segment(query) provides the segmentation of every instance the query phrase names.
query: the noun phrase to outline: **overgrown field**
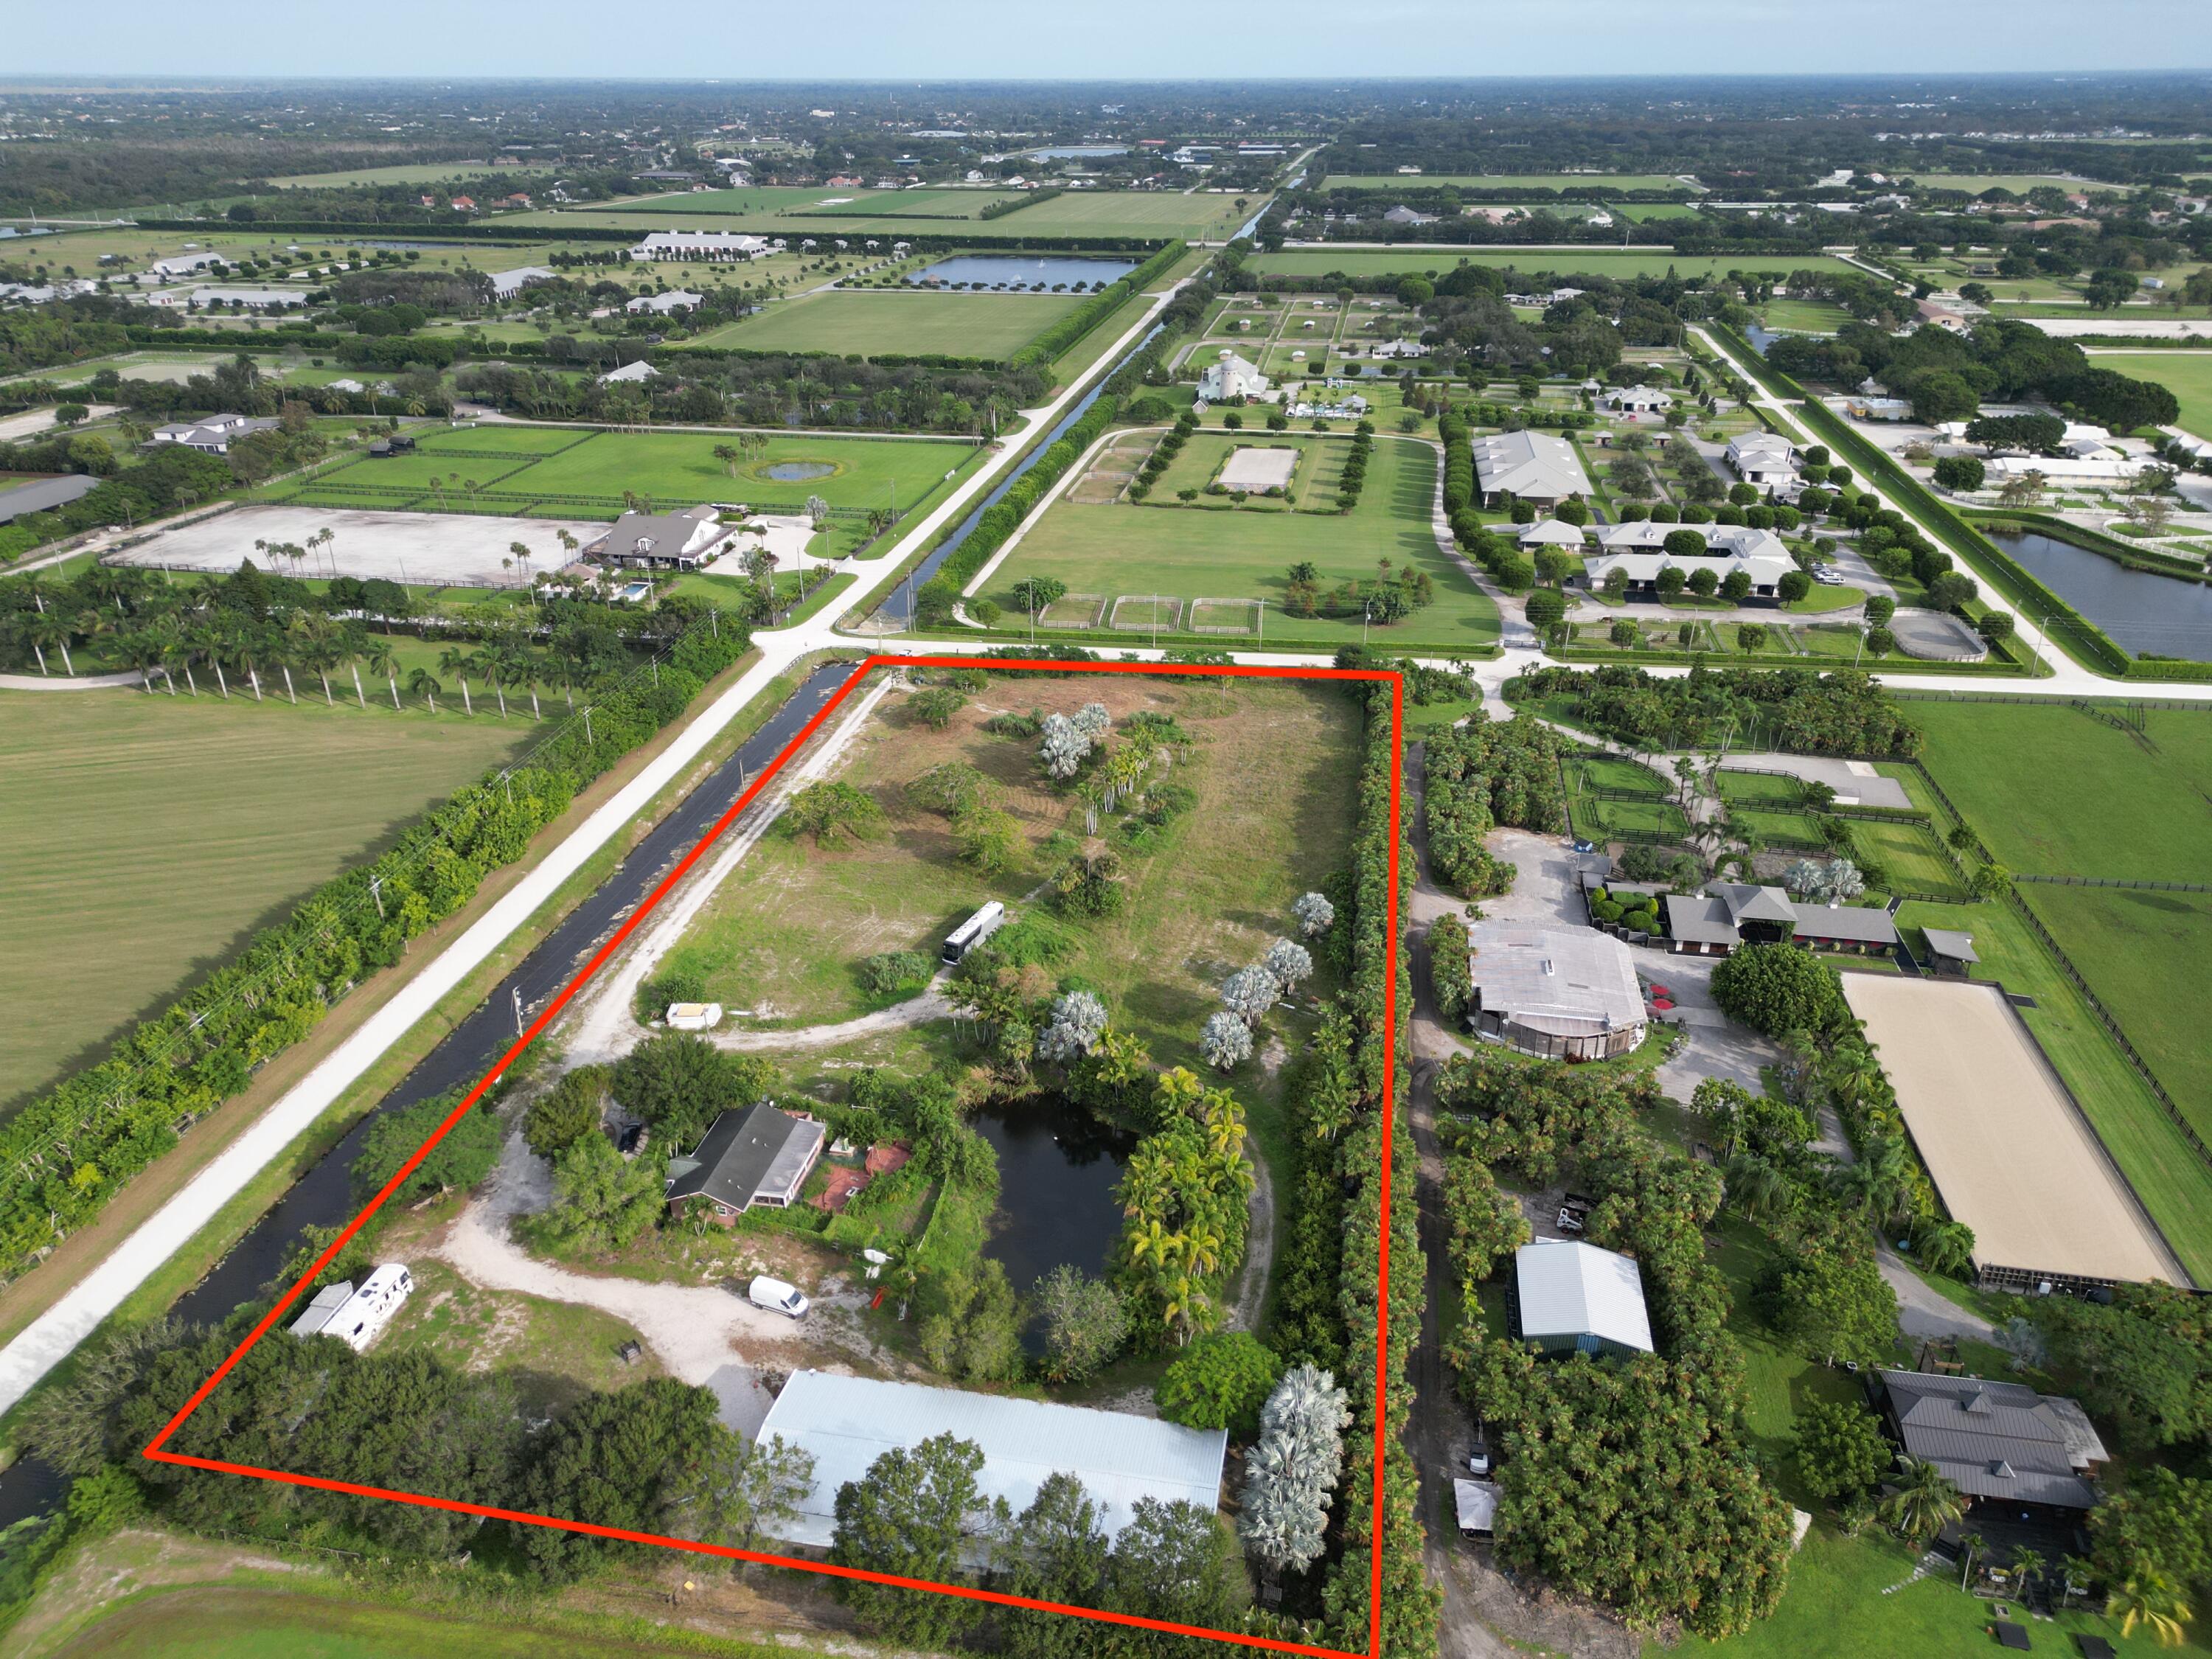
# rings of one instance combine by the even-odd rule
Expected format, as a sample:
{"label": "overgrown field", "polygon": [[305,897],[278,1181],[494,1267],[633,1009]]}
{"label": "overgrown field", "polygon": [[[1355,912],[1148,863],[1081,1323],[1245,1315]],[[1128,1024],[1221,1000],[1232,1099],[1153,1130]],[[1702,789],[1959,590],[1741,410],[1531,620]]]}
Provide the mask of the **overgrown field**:
{"label": "overgrown field", "polygon": [[527,744],[535,729],[526,719],[460,720],[321,707],[303,698],[301,706],[114,691],[66,696],[0,692],[0,813],[11,865],[0,898],[0,1105],[12,1104],[70,1070],[135,1016],[160,1006],[314,885],[381,849],[419,812]]}

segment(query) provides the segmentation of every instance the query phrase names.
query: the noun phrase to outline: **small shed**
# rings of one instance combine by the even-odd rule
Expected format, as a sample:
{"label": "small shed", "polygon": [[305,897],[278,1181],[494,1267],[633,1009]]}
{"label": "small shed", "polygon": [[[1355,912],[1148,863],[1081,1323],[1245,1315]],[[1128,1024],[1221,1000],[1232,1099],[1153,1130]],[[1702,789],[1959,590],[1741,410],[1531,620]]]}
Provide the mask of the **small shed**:
{"label": "small shed", "polygon": [[1468,1479],[1454,1479],[1454,1491],[1458,1528],[1463,1535],[1471,1539],[1492,1534],[1500,1496],[1498,1486],[1493,1482]]}
{"label": "small shed", "polygon": [[1654,1346],[1638,1267],[1626,1255],[1576,1241],[1541,1240],[1521,1248],[1516,1255],[1516,1299],[1519,1336],[1547,1355],[1581,1352],[1597,1356],[1653,1352]]}
{"label": "small shed", "polygon": [[1979,960],[1972,945],[1972,936],[1966,932],[1925,927],[1923,936],[1934,971],[1940,975],[1971,977],[1971,967]]}

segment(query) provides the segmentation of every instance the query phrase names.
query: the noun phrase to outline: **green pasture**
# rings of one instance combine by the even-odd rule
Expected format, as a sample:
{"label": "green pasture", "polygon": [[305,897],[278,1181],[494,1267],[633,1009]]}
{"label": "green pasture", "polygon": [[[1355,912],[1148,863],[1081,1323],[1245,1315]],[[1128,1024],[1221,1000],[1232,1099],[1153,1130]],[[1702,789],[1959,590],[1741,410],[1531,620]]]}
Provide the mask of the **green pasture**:
{"label": "green pasture", "polygon": [[[489,175],[513,179],[514,186],[527,191],[530,182],[547,171],[519,167],[498,167],[488,161],[402,164],[280,177],[268,181],[279,189],[336,189],[356,186],[428,184]],[[486,201],[497,198],[487,195]]]}
{"label": "green pasture", "polygon": [[1826,335],[1835,333],[1844,322],[1850,320],[1850,313],[1841,307],[1824,301],[1778,297],[1758,308],[1763,325],[1774,331]]}
{"label": "green pasture", "polygon": [[2125,193],[2132,187],[2050,174],[2004,173],[1992,174],[1915,173],[1910,176],[1921,189],[1962,191],[1975,195],[1993,188],[2002,188],[2020,195],[2037,187],[2051,186],[2070,193],[2094,193],[2100,191]]}
{"label": "green pasture", "polygon": [[1085,234],[1216,240],[1233,235],[1268,199],[1265,191],[1229,196],[1209,192],[1072,191],[989,222],[990,231],[1020,234],[1079,236]]}
{"label": "green pasture", "polygon": [[[1431,520],[1436,461],[1428,445],[1382,437],[1376,446],[1359,503],[1349,515],[1294,512],[1256,499],[1242,508],[1176,505],[1166,477],[1147,504],[1054,502],[986,584],[982,592],[1008,613],[1001,631],[1028,634],[1029,624],[1011,590],[1030,575],[1057,577],[1075,594],[1170,596],[1176,599],[1265,599],[1264,640],[1333,647],[1363,637],[1361,618],[1291,617],[1280,611],[1291,564],[1309,560],[1318,567],[1324,588],[1350,579],[1370,584],[1381,557],[1427,571],[1435,583],[1435,602],[1396,624],[1367,629],[1369,643],[1387,649],[1483,650],[1494,644],[1499,629],[1496,608],[1438,547]],[[1244,636],[1212,636],[1218,645],[1235,645]],[[1247,434],[1247,439],[1269,442],[1281,434]],[[1194,438],[1183,459],[1200,447]]]}
{"label": "green pasture", "polygon": [[1560,173],[1511,174],[1331,174],[1323,180],[1322,189],[1389,191],[1449,185],[1467,191],[1543,189],[1595,189],[1625,191],[1692,191],[1697,188],[1669,175]]}
{"label": "green pasture", "polygon": [[2014,872],[2138,879],[2205,881],[2208,800],[2212,799],[2212,711],[2153,708],[2144,713],[2142,738],[2060,702],[1915,702],[1907,712],[1926,736],[1923,761],[1999,862]]}
{"label": "green pasture", "polygon": [[1084,296],[1022,294],[913,292],[866,289],[837,289],[780,301],[689,343],[704,348],[871,354],[884,352],[993,358],[1007,358],[1084,301]]}
{"label": "green pasture", "polygon": [[2097,353],[2092,366],[2163,385],[2174,393],[2181,407],[2179,425],[2199,436],[2212,440],[2212,350],[2179,350],[2134,353]]}
{"label": "green pasture", "polygon": [[242,690],[223,702],[207,687],[198,699],[121,690],[64,696],[0,691],[0,822],[15,852],[9,879],[0,887],[0,1104],[18,1100],[86,1061],[131,1019],[156,1012],[315,885],[383,849],[425,809],[520,749],[538,730],[528,720],[459,720],[324,705],[310,676],[296,708],[282,700],[281,681],[261,705]]}

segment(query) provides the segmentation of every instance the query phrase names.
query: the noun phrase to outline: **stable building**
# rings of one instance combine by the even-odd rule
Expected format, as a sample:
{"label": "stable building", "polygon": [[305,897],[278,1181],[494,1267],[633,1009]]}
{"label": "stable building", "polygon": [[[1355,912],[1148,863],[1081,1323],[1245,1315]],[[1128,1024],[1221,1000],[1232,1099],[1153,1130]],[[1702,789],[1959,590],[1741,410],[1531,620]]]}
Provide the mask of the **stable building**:
{"label": "stable building", "polygon": [[101,479],[87,474],[70,474],[33,481],[0,491],[0,526],[31,514],[54,510],[77,500],[100,484]]}
{"label": "stable building", "polygon": [[628,251],[632,260],[664,260],[747,261],[764,257],[773,251],[770,242],[761,237],[726,230],[674,229],[650,234]]}
{"label": "stable building", "polygon": [[1228,1435],[1115,1412],[955,1389],[800,1370],[791,1376],[766,1416],[759,1437],[805,1449],[814,1458],[811,1486],[776,1533],[788,1543],[826,1547],[834,1538],[836,1500],[841,1487],[865,1481],[877,1459],[892,1449],[910,1449],[935,1436],[948,1434],[976,1445],[984,1457],[977,1480],[983,1504],[1001,1498],[1016,1515],[1030,1506],[1045,1480],[1057,1472],[1074,1474],[1097,1507],[1097,1522],[1111,1539],[1130,1524],[1138,1499],[1190,1503],[1210,1513],[1218,1507]]}
{"label": "stable building", "polygon": [[1240,398],[1249,399],[1268,392],[1272,384],[1255,365],[1235,353],[1224,350],[1216,362],[1207,366],[1200,377],[1196,398],[1206,404],[1216,404]]}
{"label": "stable building", "polygon": [[1550,434],[1525,430],[1477,437],[1471,445],[1483,505],[1492,509],[1505,504],[1510,498],[1526,501],[1548,510],[1570,497],[1587,497],[1591,487],[1575,447],[1565,439]]}
{"label": "stable building", "polygon": [[719,1115],[691,1155],[670,1158],[665,1196],[672,1211],[700,1200],[707,1206],[713,1219],[727,1227],[755,1205],[787,1209],[797,1202],[804,1183],[821,1156],[827,1132],[821,1122],[786,1113],[765,1100],[744,1111],[729,1110]]}
{"label": "stable building", "polygon": [[1516,1336],[1549,1357],[1581,1352],[1600,1357],[1655,1352],[1639,1271],[1633,1259],[1576,1240],[1539,1240],[1516,1251],[1514,1309]]}
{"label": "stable building", "polygon": [[1725,454],[1729,465],[1743,481],[1760,488],[1785,488],[1798,482],[1797,452],[1786,438],[1764,431],[1742,434],[1730,441]]}
{"label": "stable building", "polygon": [[703,301],[703,295],[678,289],[664,293],[638,296],[624,305],[625,313],[632,314],[650,313],[664,316],[695,308]]}
{"label": "stable building", "polygon": [[1698,894],[1670,896],[1663,902],[1671,950],[1677,954],[1725,956],[1745,945],[1797,943],[1812,949],[1868,954],[1893,951],[1901,939],[1894,918],[1886,910],[1874,908],[1800,902],[1779,887],[1726,882],[1711,884]]}
{"label": "stable building", "polygon": [[1634,386],[1616,389],[1602,395],[1598,400],[1600,407],[1613,412],[1633,415],[1663,414],[1674,407],[1674,400],[1671,395],[1656,388],[1640,384]]}
{"label": "stable building", "polygon": [[1571,1060],[1601,1060],[1633,1050],[1644,1040],[1649,1017],[1628,948],[1622,941],[1595,931],[1486,921],[1473,928],[1469,967],[1474,989],[1467,1024],[1480,1036],[1532,1055]]}

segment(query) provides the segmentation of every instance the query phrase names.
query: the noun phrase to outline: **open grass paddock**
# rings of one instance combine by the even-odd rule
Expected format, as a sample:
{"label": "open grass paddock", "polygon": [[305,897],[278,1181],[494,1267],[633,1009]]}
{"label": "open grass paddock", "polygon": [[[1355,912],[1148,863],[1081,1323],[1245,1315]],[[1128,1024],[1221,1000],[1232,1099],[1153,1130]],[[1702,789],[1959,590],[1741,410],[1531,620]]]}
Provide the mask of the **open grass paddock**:
{"label": "open grass paddock", "polygon": [[989,222],[990,230],[1023,235],[1066,235],[1145,236],[1213,240],[1231,237],[1268,199],[1265,191],[1238,195],[1164,191],[1070,191]]}
{"label": "open grass paddock", "polygon": [[[1435,602],[1394,625],[1367,629],[1369,642],[1379,648],[1480,651],[1494,645],[1499,630],[1496,607],[1438,546],[1431,520],[1437,460],[1427,443],[1378,438],[1358,505],[1348,514],[1300,512],[1256,496],[1240,508],[1205,495],[1190,507],[1175,503],[1174,492],[1209,478],[1228,440],[1195,435],[1145,505],[1056,501],[981,589],[1006,612],[1000,631],[1025,636],[1029,623],[1011,591],[1024,576],[1054,576],[1079,593],[1267,601],[1262,639],[1332,649],[1363,637],[1360,616],[1292,617],[1281,610],[1291,564],[1305,560],[1317,565],[1324,589],[1352,578],[1370,585],[1382,557],[1428,572],[1435,586]],[[1240,441],[1345,447],[1349,441],[1247,432]],[[1327,451],[1309,461],[1314,477],[1332,481],[1340,459]]]}
{"label": "open grass paddock", "polygon": [[86,1060],[132,1018],[156,1010],[316,884],[382,849],[427,807],[524,746],[538,730],[526,718],[463,720],[322,705],[319,689],[298,705],[116,690],[72,695],[0,692],[0,819],[11,854],[0,893],[0,1106],[15,1103]]}
{"label": "open grass paddock", "polygon": [[838,289],[776,302],[690,343],[702,348],[872,354],[882,352],[999,358],[1010,356],[1083,301],[1083,296],[1061,295],[936,293]]}
{"label": "open grass paddock", "polygon": [[2154,352],[2096,354],[2093,366],[2164,385],[2174,393],[2180,404],[2180,426],[2198,436],[2212,440],[2212,350],[2179,350]]}

